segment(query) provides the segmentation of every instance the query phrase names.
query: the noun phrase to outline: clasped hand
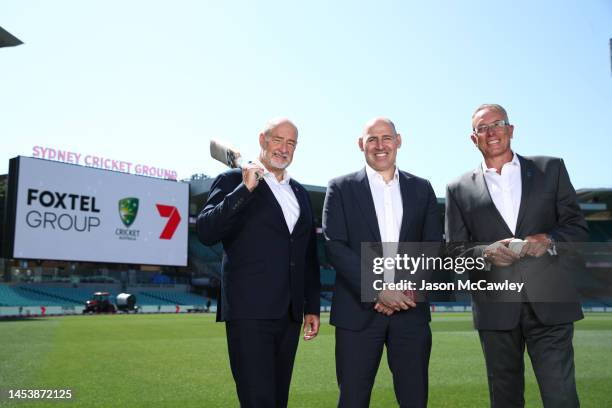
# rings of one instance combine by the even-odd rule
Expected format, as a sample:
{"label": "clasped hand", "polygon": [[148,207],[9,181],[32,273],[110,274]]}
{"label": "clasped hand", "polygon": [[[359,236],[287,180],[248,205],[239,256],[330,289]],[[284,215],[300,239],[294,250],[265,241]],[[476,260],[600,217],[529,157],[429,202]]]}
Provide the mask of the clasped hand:
{"label": "clasped hand", "polygon": [[514,238],[509,238],[498,241],[486,247],[483,253],[485,259],[492,264],[500,267],[509,266],[513,264],[517,261],[526,256],[536,257],[540,257],[544,255],[550,247],[551,241],[549,237],[545,234],[535,234],[525,238],[526,243],[522,247],[520,252],[516,252],[507,247]]}
{"label": "clasped hand", "polygon": [[394,313],[403,310],[416,307],[416,305],[413,292],[405,291],[404,292],[397,290],[383,290],[379,292],[374,309],[378,312],[390,316]]}

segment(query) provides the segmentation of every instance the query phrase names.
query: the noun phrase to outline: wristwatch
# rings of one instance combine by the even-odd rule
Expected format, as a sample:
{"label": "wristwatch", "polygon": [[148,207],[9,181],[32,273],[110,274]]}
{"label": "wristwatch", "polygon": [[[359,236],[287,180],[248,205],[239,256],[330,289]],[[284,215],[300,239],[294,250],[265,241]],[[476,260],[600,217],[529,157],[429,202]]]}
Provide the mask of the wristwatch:
{"label": "wristwatch", "polygon": [[548,249],[547,250],[550,255],[557,255],[557,246],[556,248],[557,242],[554,237],[550,234],[546,234],[547,237],[549,241]]}

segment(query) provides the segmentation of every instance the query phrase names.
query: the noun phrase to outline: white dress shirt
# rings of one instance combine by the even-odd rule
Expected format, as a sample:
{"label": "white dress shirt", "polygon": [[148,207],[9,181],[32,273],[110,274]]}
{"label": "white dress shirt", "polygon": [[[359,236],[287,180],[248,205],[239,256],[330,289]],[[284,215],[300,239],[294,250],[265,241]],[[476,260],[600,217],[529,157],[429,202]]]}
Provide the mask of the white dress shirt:
{"label": "white dress shirt", "polygon": [[275,175],[267,170],[259,161],[254,161],[264,169],[263,178],[271,190],[282,210],[289,232],[292,233],[300,214],[300,208],[299,203],[290,184],[290,177],[287,171],[285,169],[282,181],[278,181]]}
{"label": "white dress shirt", "polygon": [[492,201],[513,234],[516,234],[516,227],[522,192],[521,173],[520,161],[515,153],[512,160],[502,166],[501,174],[498,174],[495,168],[487,168],[486,163],[482,161],[482,167],[485,179]]}
{"label": "white dress shirt", "polygon": [[[399,184],[399,172],[396,166],[393,178],[387,183],[379,173],[366,164],[366,172],[375,208],[381,239],[382,242],[387,244],[383,245],[383,257],[394,257],[397,253],[397,244],[400,238],[400,233],[403,214],[403,209],[400,185]],[[395,273],[394,269],[385,269],[384,274],[384,278],[385,282],[393,282]]]}

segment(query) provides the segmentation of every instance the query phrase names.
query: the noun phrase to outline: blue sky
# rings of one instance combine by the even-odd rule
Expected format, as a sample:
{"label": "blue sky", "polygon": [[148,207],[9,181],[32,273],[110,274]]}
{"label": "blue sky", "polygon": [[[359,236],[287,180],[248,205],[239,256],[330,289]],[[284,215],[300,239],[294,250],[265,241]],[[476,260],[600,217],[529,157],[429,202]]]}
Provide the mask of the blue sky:
{"label": "blue sky", "polygon": [[609,44],[612,33],[612,0],[566,1],[307,1],[37,1],[5,0],[0,3],[0,25],[26,43],[20,47],[0,49],[0,139],[0,174],[7,172],[9,157],[32,154],[32,146],[39,145],[177,170],[181,179],[196,173],[215,175],[224,169],[208,156],[208,140],[213,137],[229,140],[242,149],[247,157],[258,154],[257,134],[269,117],[290,116],[300,129],[299,145],[289,173],[305,184],[326,185],[330,178],[359,169],[365,161],[355,142],[367,120],[381,114],[395,121],[404,143],[397,157],[400,168],[431,180],[438,196],[443,196],[446,183],[479,164],[481,157],[469,140],[471,113],[481,102],[504,104],[515,127],[513,149],[523,155],[551,155],[564,157],[575,188],[612,187],[612,79]]}

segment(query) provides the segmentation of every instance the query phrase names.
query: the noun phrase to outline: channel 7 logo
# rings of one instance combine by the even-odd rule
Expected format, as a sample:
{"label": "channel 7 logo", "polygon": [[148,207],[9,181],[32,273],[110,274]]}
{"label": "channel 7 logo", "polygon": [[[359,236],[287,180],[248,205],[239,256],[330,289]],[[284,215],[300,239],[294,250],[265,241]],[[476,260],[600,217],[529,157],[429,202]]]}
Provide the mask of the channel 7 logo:
{"label": "channel 7 logo", "polygon": [[181,219],[180,213],[176,207],[162,204],[156,204],[156,206],[160,216],[164,218],[168,218],[168,221],[161,234],[159,238],[161,239],[170,240],[173,236],[180,223]]}

